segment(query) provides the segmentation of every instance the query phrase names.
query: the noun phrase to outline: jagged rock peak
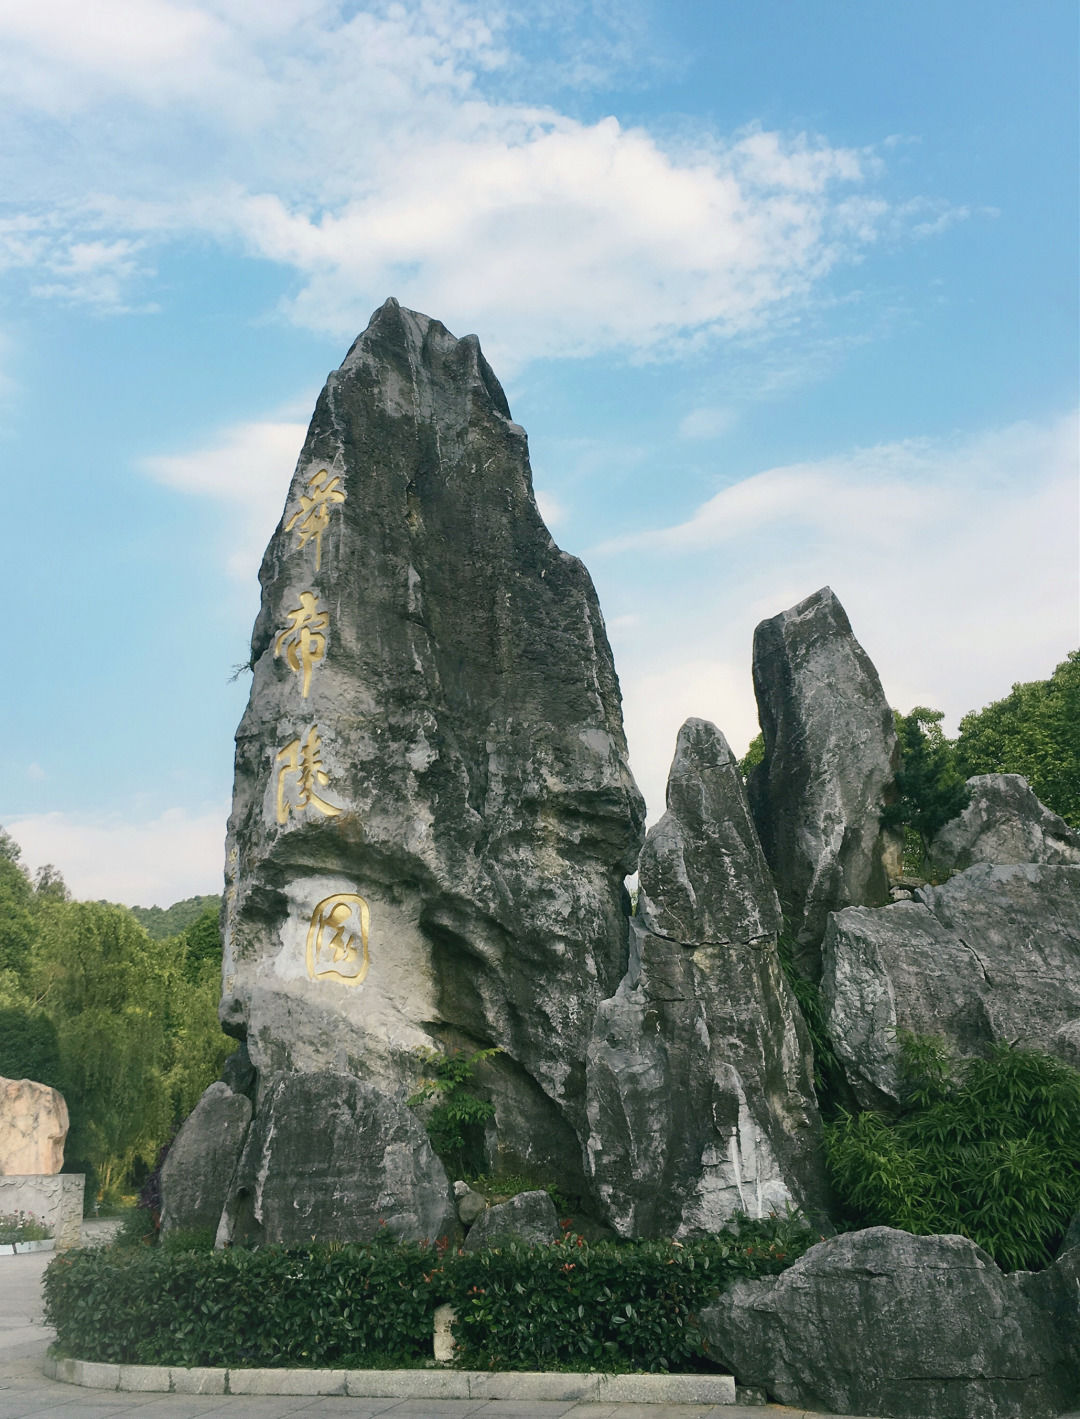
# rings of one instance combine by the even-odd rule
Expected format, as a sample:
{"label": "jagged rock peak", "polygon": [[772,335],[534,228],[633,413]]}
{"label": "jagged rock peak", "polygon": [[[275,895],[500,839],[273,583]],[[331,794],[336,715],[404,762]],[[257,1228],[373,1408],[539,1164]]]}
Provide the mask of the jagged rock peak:
{"label": "jagged rock peak", "polygon": [[[380,308],[319,397],[282,516],[261,565],[262,603],[252,640],[252,695],[237,734],[233,808],[227,845],[223,1021],[247,1043],[258,1076],[318,1073],[351,1078],[379,1092],[388,1127],[417,1082],[423,1049],[499,1047],[482,1074],[497,1114],[475,1165],[546,1171],[569,1192],[583,1190],[584,1053],[597,1003],[615,989],[628,960],[624,875],[634,869],[641,841],[643,804],[628,767],[617,678],[594,588],[582,563],[556,547],[535,505],[526,439],[474,337],[457,340],[440,322],[389,301]],[[260,1128],[261,1084],[252,1128]]]}
{"label": "jagged rock peak", "polygon": [[778,956],[779,905],[750,817],[737,765],[722,733],[705,720],[691,719],[681,729],[667,787],[668,810],[646,839],[641,859],[638,915],[632,920],[630,965],[614,996],[600,1005],[588,1053],[589,1171],[612,1224],[623,1236],[696,1234],[716,1231],[739,1210],[758,1216],[793,1204],[813,1210],[824,1203],[818,1116],[808,1035]]}
{"label": "jagged rock peak", "polygon": [[689,944],[743,941],[779,934],[781,923],[779,904],[751,817],[738,764],[722,732],[707,720],[691,717],[680,729],[666,789],[667,811],[647,835],[640,861],[639,917],[650,932]]}
{"label": "jagged rock peak", "polygon": [[[373,314],[366,329],[355,340],[340,368],[341,373],[350,373],[363,363],[374,369],[387,367],[387,359],[395,354],[403,357],[407,367],[414,370],[436,357],[453,360],[467,377],[484,389],[496,411],[509,421],[511,417],[508,403],[500,383],[484,356],[477,335],[470,334],[460,338],[453,336],[441,322],[426,315],[401,306],[394,297],[390,297]],[[413,392],[419,394],[419,385]]]}
{"label": "jagged rock peak", "polygon": [[750,777],[750,802],[763,848],[797,944],[795,963],[801,974],[815,980],[820,972],[820,944],[829,912],[850,905],[879,905],[888,899],[888,873],[899,868],[899,841],[879,827],[880,811],[893,790],[897,758],[894,719],[873,664],[854,636],[847,615],[831,589],[825,587],[788,610],[759,624],[754,635],[753,676],[765,746],[765,758]]}

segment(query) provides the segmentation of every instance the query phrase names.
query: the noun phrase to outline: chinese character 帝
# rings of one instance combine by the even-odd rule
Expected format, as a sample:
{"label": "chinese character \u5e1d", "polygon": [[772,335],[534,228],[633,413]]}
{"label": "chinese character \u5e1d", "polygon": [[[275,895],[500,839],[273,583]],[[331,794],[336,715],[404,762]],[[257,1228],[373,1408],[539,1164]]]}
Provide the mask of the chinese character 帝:
{"label": "chinese character \u5e1d", "polygon": [[274,657],[279,658],[284,650],[287,663],[292,670],[303,673],[302,698],[309,696],[312,666],[324,657],[326,645],[325,632],[329,625],[329,613],[318,609],[317,598],[311,591],[301,592],[299,606],[287,612],[289,623],[275,641]]}
{"label": "chinese character \u5e1d", "polygon": [[[322,766],[321,755],[321,742],[316,727],[312,727],[302,745],[300,738],[296,738],[278,752],[276,759],[280,766],[277,782],[277,820],[281,825],[287,822],[290,811],[299,811],[311,805],[327,816],[335,816],[341,813],[342,809],[327,802],[319,796],[318,789],[329,784],[329,776]],[[286,800],[286,781],[292,775],[297,779],[295,801]]]}
{"label": "chinese character \u5e1d", "polygon": [[331,979],[343,984],[358,985],[364,980],[369,968],[368,937],[370,916],[368,902],[356,894],[341,893],[321,900],[313,912],[307,938],[307,968],[310,979]]}
{"label": "chinese character \u5e1d", "polygon": [[315,541],[315,569],[319,571],[321,564],[321,535],[329,526],[331,505],[345,502],[346,496],[341,484],[341,476],[330,474],[328,470],[320,469],[307,483],[307,494],[301,495],[299,508],[285,526],[287,532],[296,527],[299,540],[297,548],[302,549],[311,539]]}

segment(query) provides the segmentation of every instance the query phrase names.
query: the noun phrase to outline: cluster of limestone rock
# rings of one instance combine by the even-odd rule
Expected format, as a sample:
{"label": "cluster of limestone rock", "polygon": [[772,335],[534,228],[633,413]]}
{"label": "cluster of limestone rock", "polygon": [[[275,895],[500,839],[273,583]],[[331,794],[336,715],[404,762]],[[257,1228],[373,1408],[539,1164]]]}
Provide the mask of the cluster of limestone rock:
{"label": "cluster of limestone rock", "polygon": [[[253,688],[237,737],[235,789],[227,846],[222,1023],[243,1045],[177,1136],[163,1174],[163,1227],[214,1226],[220,1242],[454,1236],[461,1226],[453,1184],[410,1107],[424,1052],[497,1050],[477,1066],[474,1089],[493,1106],[484,1146],[487,1171],[530,1175],[580,1199],[590,1226],[630,1238],[714,1233],[738,1211],[757,1216],[790,1206],[824,1220],[829,1207],[809,1035],[778,955],[783,932],[797,973],[819,985],[853,1096],[870,1105],[896,1098],[896,1029],[944,1034],[962,1054],[1007,1038],[1073,1058],[1080,1048],[1080,840],[1018,781],[999,775],[972,781],[972,804],[933,845],[947,882],[892,902],[901,845],[879,825],[897,770],[893,718],[874,668],[827,587],[757,628],[752,665],[766,752],[747,789],[721,730],[693,718],[678,733],[663,818],[643,837],[643,804],[629,769],[615,668],[588,572],[553,542],[534,503],[526,440],[476,342],[388,300],[325,384],[261,576],[263,600],[252,643]],[[799,1385],[748,1374],[797,1403]],[[637,868],[641,892],[633,915],[624,879]]]}

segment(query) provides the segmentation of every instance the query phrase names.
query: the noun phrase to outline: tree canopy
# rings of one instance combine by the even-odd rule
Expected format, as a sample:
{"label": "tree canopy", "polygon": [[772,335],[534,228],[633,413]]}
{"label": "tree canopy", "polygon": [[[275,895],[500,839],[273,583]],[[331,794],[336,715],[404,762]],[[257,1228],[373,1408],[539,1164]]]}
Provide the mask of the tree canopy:
{"label": "tree canopy", "polygon": [[901,828],[915,838],[914,867],[920,865],[936,832],[965,808],[971,799],[964,776],[957,765],[955,746],[944,734],[941,725],[944,712],[919,706],[906,715],[894,712],[900,755],[896,778],[897,797],[882,812],[882,822],[886,827]]}
{"label": "tree canopy", "polygon": [[[21,864],[19,846],[0,828],[0,1076],[33,1079],[60,1089],[67,1102],[71,1121],[64,1166],[90,1174],[89,1193],[114,1191],[129,1179],[134,1166],[148,1166],[222,1066],[235,1043],[222,1033],[217,1017],[221,954],[217,896],[177,904],[187,929],[155,941],[128,908],[101,902],[74,902],[55,867],[40,868],[32,882]],[[157,913],[160,919],[177,920],[172,908]]]}
{"label": "tree canopy", "polygon": [[957,763],[965,776],[988,773],[1021,773],[1028,781],[1037,797],[1074,827],[1080,828],[1080,650],[1072,651],[1047,680],[1014,684],[1010,695],[962,718],[956,745]]}

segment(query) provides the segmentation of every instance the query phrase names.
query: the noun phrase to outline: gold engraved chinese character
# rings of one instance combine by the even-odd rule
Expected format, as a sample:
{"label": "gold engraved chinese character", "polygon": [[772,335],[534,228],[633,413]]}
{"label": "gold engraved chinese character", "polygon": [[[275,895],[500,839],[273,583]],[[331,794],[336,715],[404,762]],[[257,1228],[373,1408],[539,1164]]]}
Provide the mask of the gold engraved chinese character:
{"label": "gold engraved chinese character", "polygon": [[329,613],[319,610],[316,595],[309,591],[301,592],[299,606],[287,612],[289,624],[275,640],[274,658],[279,658],[284,650],[286,661],[292,670],[302,674],[302,698],[309,696],[312,667],[324,657],[326,646],[325,632],[329,626]]}
{"label": "gold engraved chinese character", "polygon": [[[276,761],[280,766],[277,784],[277,822],[285,824],[291,810],[297,812],[311,805],[327,816],[339,815],[342,810],[319,797],[318,789],[329,784],[329,774],[322,768],[321,743],[316,727],[312,727],[302,745],[300,738],[296,738],[277,753]],[[296,777],[295,799],[286,799],[286,779]]]}
{"label": "gold engraved chinese character", "polygon": [[346,500],[340,476],[330,474],[328,470],[320,469],[307,483],[307,494],[301,495],[299,508],[285,526],[285,531],[291,531],[295,525],[299,539],[297,548],[301,549],[312,539],[315,543],[315,570],[319,571],[321,563],[321,535],[329,527],[331,506]]}
{"label": "gold engraved chinese character", "polygon": [[369,968],[368,936],[370,916],[368,903],[356,894],[336,894],[320,901],[313,912],[307,938],[307,972],[312,980],[330,979],[346,985],[358,985],[364,980]]}

